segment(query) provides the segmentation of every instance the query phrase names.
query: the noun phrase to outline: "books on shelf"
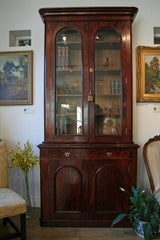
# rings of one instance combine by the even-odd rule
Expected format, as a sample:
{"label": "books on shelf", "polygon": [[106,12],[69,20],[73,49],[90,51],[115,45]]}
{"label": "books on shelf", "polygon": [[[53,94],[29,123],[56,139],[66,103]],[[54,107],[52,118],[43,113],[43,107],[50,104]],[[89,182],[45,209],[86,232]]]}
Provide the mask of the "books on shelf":
{"label": "books on shelf", "polygon": [[111,80],[110,82],[111,94],[121,94],[121,80]]}
{"label": "books on shelf", "polygon": [[68,46],[58,46],[57,53],[57,63],[58,69],[62,69],[60,70],[64,69],[62,70],[68,69]]}

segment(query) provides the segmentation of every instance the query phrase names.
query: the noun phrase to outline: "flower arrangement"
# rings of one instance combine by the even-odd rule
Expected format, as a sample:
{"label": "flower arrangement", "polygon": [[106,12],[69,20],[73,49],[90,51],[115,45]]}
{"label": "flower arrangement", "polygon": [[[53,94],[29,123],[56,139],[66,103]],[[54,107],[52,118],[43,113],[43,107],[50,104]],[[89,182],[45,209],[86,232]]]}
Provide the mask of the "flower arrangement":
{"label": "flower arrangement", "polygon": [[19,141],[16,145],[16,149],[13,149],[9,150],[9,167],[12,168],[18,168],[23,171],[21,172],[25,175],[28,172],[30,168],[34,166],[39,164],[39,158],[38,156],[34,154],[32,147],[32,146],[28,140],[24,145],[24,149],[21,149]]}
{"label": "flower arrangement", "polygon": [[34,166],[39,164],[40,163],[39,158],[39,156],[35,155],[33,151],[32,146],[28,140],[25,144],[24,142],[24,148],[22,149],[19,141],[16,145],[16,149],[10,149],[9,152],[9,166],[11,169],[15,168],[19,168],[25,176],[26,189],[26,193],[27,211],[27,217],[31,217],[31,212],[32,212],[30,196],[29,192],[28,173],[31,167],[35,167]]}

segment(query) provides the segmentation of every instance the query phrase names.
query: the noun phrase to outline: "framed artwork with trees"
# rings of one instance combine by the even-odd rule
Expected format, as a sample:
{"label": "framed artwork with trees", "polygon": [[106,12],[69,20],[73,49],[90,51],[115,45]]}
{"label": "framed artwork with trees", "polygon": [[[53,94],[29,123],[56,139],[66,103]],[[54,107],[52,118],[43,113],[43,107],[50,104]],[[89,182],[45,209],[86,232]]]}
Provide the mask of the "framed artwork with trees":
{"label": "framed artwork with trees", "polygon": [[159,47],[138,46],[137,49],[137,102],[160,102],[160,47]]}
{"label": "framed artwork with trees", "polygon": [[33,76],[33,51],[21,51],[15,52],[17,51],[13,52],[0,52],[0,105],[29,105],[33,104]]}

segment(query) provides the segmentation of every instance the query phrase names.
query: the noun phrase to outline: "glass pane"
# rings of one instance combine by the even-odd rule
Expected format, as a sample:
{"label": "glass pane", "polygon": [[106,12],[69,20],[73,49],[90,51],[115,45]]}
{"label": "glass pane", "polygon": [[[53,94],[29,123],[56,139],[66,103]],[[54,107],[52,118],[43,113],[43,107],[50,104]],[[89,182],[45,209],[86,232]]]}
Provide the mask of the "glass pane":
{"label": "glass pane", "polygon": [[72,28],[65,28],[58,33],[56,40],[56,135],[63,135],[65,134],[70,135],[82,135],[83,131],[82,122],[82,56],[81,35],[76,29]]}
{"label": "glass pane", "polygon": [[95,38],[95,135],[121,135],[122,129],[122,110],[121,112],[122,104],[122,100],[121,96],[122,91],[121,68],[121,41],[120,36],[118,32],[111,28],[104,28],[96,33]]}

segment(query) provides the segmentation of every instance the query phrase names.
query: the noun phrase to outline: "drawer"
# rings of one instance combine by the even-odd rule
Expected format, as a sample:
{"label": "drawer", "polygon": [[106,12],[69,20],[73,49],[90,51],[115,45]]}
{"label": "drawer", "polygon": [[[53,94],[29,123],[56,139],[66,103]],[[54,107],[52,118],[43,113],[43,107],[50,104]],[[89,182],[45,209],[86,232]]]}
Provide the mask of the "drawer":
{"label": "drawer", "polygon": [[60,148],[56,149],[49,149],[48,152],[48,158],[59,159],[101,159],[131,159],[136,158],[136,150],[134,149],[115,148],[79,148],[75,149],[69,148]]}
{"label": "drawer", "polygon": [[81,159],[85,158],[85,155],[83,150],[81,149],[69,149],[71,148],[67,149],[69,148],[63,149],[61,149],[57,148],[59,149],[48,150],[48,158],[59,159],[68,159],[66,158],[73,159]]}
{"label": "drawer", "polygon": [[87,154],[88,152],[87,157],[89,159],[127,159],[131,158],[131,155],[135,154],[131,152],[134,150],[123,149],[121,148],[105,148],[103,149],[88,149]]}

